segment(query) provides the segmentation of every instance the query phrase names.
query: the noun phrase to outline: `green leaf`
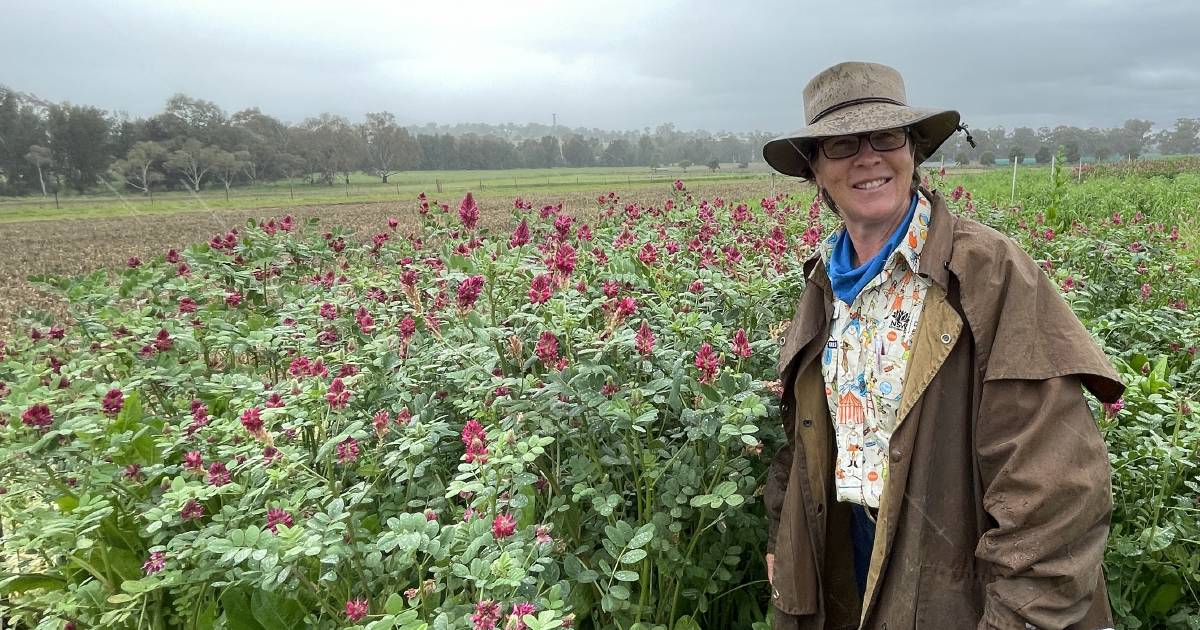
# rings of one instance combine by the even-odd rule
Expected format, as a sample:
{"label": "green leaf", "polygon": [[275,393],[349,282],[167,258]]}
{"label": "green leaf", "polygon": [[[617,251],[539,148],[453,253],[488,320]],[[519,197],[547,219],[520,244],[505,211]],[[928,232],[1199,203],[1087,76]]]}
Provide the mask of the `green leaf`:
{"label": "green leaf", "polygon": [[613,585],[610,590],[610,594],[615,598],[621,600],[628,600],[631,594],[629,588],[619,584],[617,585]]}
{"label": "green leaf", "polygon": [[1176,583],[1166,583],[1158,586],[1154,591],[1147,601],[1144,608],[1146,613],[1150,615],[1159,615],[1167,613],[1176,603],[1180,598],[1182,594],[1182,590],[1180,585]]}
{"label": "green leaf", "polygon": [[625,582],[636,582],[639,578],[638,573],[627,570],[619,570],[613,573],[613,577],[618,580]]}
{"label": "green leaf", "polygon": [[639,562],[647,556],[647,552],[643,549],[632,549],[624,554],[620,561],[623,563],[630,564]]}
{"label": "green leaf", "polygon": [[591,569],[584,569],[575,577],[576,581],[582,584],[587,584],[595,582],[599,578],[599,574],[595,571]]}
{"label": "green leaf", "polygon": [[14,594],[36,589],[63,590],[67,583],[65,579],[56,576],[43,574],[21,574],[8,577],[0,581],[0,595]]}
{"label": "green leaf", "polygon": [[401,595],[393,592],[387,599],[384,606],[385,611],[387,614],[394,615],[402,611],[404,607],[404,601]]}
{"label": "green leaf", "polygon": [[265,628],[291,628],[300,627],[306,611],[296,600],[283,594],[256,589],[251,596],[251,603],[254,619]]}
{"label": "green leaf", "polygon": [[728,497],[736,492],[737,488],[737,483],[728,480],[718,484],[713,493],[721,497]]}
{"label": "green leaf", "polygon": [[267,630],[255,618],[251,606],[251,598],[246,587],[228,588],[221,596],[220,601],[224,616],[225,627],[231,630]]}

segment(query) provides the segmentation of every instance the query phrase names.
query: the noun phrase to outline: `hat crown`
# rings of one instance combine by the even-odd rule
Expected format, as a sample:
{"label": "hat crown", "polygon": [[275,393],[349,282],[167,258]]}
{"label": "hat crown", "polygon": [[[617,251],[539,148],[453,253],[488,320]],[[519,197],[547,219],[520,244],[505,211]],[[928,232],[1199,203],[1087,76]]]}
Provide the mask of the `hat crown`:
{"label": "hat crown", "polygon": [[886,65],[866,62],[843,62],[826,69],[813,78],[806,86],[803,93],[807,124],[811,125],[824,116],[834,111],[857,103],[874,102],[889,102],[903,106],[907,105],[904,83],[898,71]]}

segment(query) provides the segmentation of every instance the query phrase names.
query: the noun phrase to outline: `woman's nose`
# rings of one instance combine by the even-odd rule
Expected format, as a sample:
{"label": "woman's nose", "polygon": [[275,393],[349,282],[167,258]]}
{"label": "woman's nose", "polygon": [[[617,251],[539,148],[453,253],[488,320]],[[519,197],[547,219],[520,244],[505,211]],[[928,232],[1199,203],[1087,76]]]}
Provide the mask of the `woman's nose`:
{"label": "woman's nose", "polygon": [[870,165],[879,162],[882,158],[881,154],[864,138],[861,142],[858,153],[853,158],[854,165]]}

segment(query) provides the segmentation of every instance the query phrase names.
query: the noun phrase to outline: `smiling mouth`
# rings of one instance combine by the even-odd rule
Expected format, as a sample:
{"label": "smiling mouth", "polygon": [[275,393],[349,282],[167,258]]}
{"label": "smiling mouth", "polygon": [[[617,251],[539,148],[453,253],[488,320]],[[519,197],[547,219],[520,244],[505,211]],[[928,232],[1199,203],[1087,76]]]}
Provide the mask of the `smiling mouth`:
{"label": "smiling mouth", "polygon": [[890,182],[892,178],[885,177],[863,182],[853,185],[854,189],[868,191],[876,189],[885,185]]}

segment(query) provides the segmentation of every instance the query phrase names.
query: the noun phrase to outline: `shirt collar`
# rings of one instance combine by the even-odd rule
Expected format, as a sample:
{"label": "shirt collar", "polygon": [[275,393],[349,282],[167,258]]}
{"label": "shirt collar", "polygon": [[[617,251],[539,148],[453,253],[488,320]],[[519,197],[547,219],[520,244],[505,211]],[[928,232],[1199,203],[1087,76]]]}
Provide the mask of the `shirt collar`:
{"label": "shirt collar", "polygon": [[[919,269],[920,255],[927,237],[931,208],[930,202],[923,192],[918,189],[917,196],[917,207],[908,227],[908,233],[897,248],[885,263],[884,271],[890,271],[895,268],[899,261],[903,261],[914,272]],[[823,264],[827,267],[834,247],[841,233],[846,229],[843,223],[830,233],[820,244],[817,252]]]}

